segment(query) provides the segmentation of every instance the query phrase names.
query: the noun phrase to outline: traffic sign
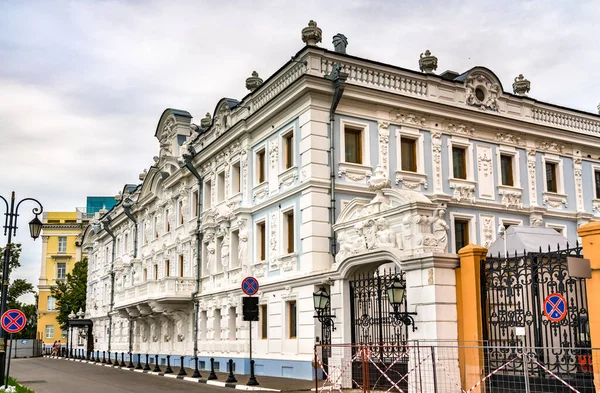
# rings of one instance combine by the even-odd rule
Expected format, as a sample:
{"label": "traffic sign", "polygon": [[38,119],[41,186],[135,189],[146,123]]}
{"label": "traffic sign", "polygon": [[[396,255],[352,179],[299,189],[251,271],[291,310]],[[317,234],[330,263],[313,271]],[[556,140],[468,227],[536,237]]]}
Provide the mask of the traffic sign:
{"label": "traffic sign", "polygon": [[1,325],[4,330],[9,333],[17,333],[21,331],[25,327],[26,323],[26,318],[25,314],[21,311],[17,309],[12,309],[6,311],[1,318]]}
{"label": "traffic sign", "polygon": [[249,296],[251,296],[257,293],[259,289],[259,284],[257,279],[251,276],[245,278],[242,282],[242,289],[245,294]]}
{"label": "traffic sign", "polygon": [[548,319],[552,322],[559,322],[563,320],[567,315],[568,309],[567,303],[565,299],[561,294],[557,293],[552,293],[545,298],[544,303],[544,312]]}

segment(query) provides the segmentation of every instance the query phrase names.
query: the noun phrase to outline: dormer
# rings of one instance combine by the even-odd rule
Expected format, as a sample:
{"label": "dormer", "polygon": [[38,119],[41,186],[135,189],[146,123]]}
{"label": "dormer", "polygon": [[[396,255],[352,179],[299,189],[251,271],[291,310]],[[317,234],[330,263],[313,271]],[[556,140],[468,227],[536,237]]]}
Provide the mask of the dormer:
{"label": "dormer", "polygon": [[156,129],[155,136],[158,140],[160,145],[159,156],[154,158],[157,167],[171,173],[178,169],[177,158],[180,152],[180,148],[190,135],[190,129],[192,116],[189,112],[170,108],[164,111],[159,121]]}

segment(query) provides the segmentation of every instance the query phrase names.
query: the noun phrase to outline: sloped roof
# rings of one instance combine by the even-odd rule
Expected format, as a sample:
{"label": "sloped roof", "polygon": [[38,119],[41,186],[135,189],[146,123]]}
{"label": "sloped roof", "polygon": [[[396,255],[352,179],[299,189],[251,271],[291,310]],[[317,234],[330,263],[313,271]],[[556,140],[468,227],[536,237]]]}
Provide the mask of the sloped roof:
{"label": "sloped roof", "polygon": [[[505,233],[507,248],[510,256],[516,255],[523,255],[523,253],[539,252],[540,246],[543,251],[548,251],[548,245],[551,251],[555,251],[559,248],[563,250],[573,246],[568,244],[568,239],[552,228],[532,227],[516,226],[512,226],[507,229]],[[489,247],[488,252],[489,256],[505,255],[504,243],[504,239],[498,236],[497,240]]]}

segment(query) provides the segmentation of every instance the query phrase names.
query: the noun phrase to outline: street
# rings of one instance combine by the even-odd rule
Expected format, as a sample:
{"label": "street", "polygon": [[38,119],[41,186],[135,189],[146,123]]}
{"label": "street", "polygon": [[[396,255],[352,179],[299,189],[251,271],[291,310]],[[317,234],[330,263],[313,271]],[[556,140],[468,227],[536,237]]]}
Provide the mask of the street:
{"label": "street", "polygon": [[113,393],[137,392],[142,393],[163,393],[172,391],[185,392],[232,392],[231,388],[225,388],[139,373],[126,371],[82,363],[44,358],[29,358],[27,359],[12,359],[11,364],[11,376],[15,377],[18,381],[38,393],[78,393],[82,392],[91,393],[105,393],[109,391]]}

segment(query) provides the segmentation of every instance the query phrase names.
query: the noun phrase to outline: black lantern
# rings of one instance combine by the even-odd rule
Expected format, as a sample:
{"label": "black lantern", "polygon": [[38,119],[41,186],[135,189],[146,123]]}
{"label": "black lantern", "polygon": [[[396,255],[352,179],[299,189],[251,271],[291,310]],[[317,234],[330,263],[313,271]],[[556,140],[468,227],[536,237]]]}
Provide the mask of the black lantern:
{"label": "black lantern", "polygon": [[29,223],[30,234],[33,239],[37,239],[40,235],[42,228],[43,225],[36,215]]}
{"label": "black lantern", "polygon": [[412,325],[412,331],[417,330],[412,315],[417,315],[416,312],[399,311],[405,304],[406,287],[404,282],[396,275],[387,289],[388,299],[393,309],[393,311],[389,313],[398,321],[407,326]]}
{"label": "black lantern", "polygon": [[313,301],[315,310],[317,315],[313,318],[317,318],[322,324],[335,330],[335,325],[333,319],[336,315],[330,315],[329,313],[330,295],[324,287],[320,287],[317,291],[313,293]]}

